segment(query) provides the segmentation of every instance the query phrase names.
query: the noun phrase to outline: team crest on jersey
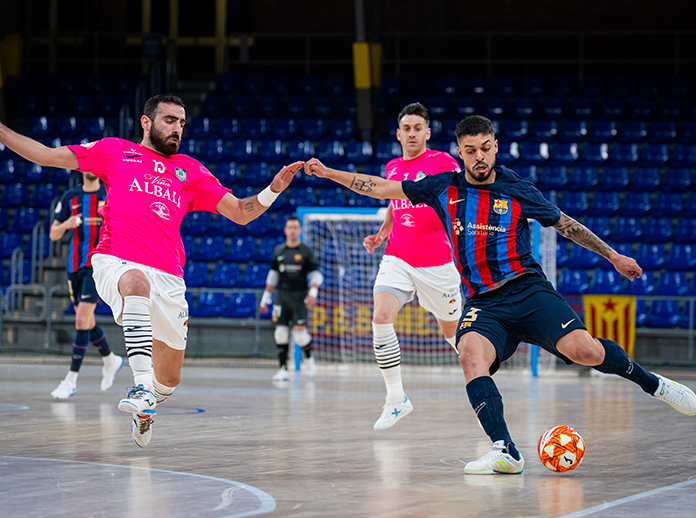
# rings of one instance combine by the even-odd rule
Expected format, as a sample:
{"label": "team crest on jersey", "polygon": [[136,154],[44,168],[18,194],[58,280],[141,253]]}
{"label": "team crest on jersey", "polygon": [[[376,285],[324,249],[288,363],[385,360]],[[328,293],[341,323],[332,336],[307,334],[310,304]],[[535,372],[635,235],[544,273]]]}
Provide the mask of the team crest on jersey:
{"label": "team crest on jersey", "polygon": [[294,261],[296,262],[300,262],[302,259],[302,255],[300,254],[295,254],[294,257]]}
{"label": "team crest on jersey", "polygon": [[424,171],[419,171],[416,176],[415,181],[418,181],[424,178],[425,178],[426,174]]}
{"label": "team crest on jersey", "polygon": [[463,329],[471,327],[472,323],[473,322],[462,322],[460,326],[460,329]]}
{"label": "team crest on jersey", "polygon": [[509,209],[508,206],[508,200],[499,199],[495,199],[494,202],[494,206],[493,208],[494,212],[500,215],[503,215],[507,213]]}
{"label": "team crest on jersey", "polygon": [[178,168],[175,169],[176,176],[180,181],[185,182],[186,180],[186,173],[187,173],[186,169]]}

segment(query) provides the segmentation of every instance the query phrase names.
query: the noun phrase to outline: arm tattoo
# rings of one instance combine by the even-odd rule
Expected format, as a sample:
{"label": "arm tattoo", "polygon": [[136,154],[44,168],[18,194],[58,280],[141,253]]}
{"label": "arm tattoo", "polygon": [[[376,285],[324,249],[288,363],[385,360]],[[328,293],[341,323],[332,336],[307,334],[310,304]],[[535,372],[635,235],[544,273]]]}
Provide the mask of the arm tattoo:
{"label": "arm tattoo", "polygon": [[586,248],[595,252],[608,259],[609,255],[612,250],[609,246],[586,227],[563,213],[561,213],[561,217],[558,223],[554,227],[561,235]]}
{"label": "arm tattoo", "polygon": [[244,208],[245,212],[251,212],[255,209],[256,203],[255,198],[251,198],[244,201]]}
{"label": "arm tattoo", "polygon": [[355,175],[349,187],[352,190],[359,193],[368,193],[373,191],[374,187],[376,187],[376,183],[369,178],[365,179],[361,178],[362,175]]}

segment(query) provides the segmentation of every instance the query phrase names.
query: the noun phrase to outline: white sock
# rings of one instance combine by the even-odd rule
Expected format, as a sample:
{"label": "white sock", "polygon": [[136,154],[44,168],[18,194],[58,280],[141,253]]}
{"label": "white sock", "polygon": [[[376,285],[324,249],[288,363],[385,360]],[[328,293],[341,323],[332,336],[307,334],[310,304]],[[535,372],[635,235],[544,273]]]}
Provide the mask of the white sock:
{"label": "white sock", "polygon": [[387,390],[387,394],[392,397],[393,403],[399,403],[403,402],[405,395],[401,379],[400,364],[400,348],[393,324],[377,324],[373,323],[373,345],[376,359],[383,377]]}
{"label": "white sock", "polygon": [[69,371],[65,378],[66,382],[67,381],[74,387],[76,386],[79,373],[75,371]]}
{"label": "white sock", "polygon": [[456,340],[456,336],[454,336],[449,338],[445,337],[446,341],[457,351]]}
{"label": "white sock", "polygon": [[123,319],[123,326],[126,350],[136,386],[142,384],[147,390],[151,390],[153,385],[152,348],[152,329],[149,312],[150,301],[147,297],[135,296],[128,296],[124,298]]}
{"label": "white sock", "polygon": [[176,387],[169,387],[165,385],[158,382],[156,378],[153,378],[153,384],[154,392],[156,396],[157,402],[158,405],[163,402],[171,396],[174,391]]}

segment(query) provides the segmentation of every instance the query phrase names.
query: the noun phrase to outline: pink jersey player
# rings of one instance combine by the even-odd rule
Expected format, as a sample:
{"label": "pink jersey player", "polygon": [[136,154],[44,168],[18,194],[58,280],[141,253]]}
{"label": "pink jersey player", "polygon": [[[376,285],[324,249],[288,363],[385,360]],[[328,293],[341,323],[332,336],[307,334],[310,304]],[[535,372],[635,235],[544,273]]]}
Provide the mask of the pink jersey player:
{"label": "pink jersey player", "polygon": [[99,245],[91,254],[106,254],[152,267],[182,278],[185,259],[185,252],[180,232],[181,222],[188,211],[207,211],[217,213],[216,206],[228,191],[201,163],[185,155],[163,156],[139,144],[116,138],[108,138],[87,144],[67,146],[77,155],[80,171],[92,172],[104,182],[108,193],[106,204],[99,210],[103,223]]}

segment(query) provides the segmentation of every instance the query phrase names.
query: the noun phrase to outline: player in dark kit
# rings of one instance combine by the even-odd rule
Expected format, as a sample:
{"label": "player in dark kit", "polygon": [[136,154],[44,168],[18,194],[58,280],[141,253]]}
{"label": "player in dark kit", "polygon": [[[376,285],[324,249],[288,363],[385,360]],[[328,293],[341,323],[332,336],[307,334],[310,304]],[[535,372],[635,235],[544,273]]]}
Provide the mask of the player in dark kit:
{"label": "player in dark kit", "polygon": [[456,127],[458,151],[465,167],[462,173],[451,172],[428,176],[415,181],[395,182],[367,175],[344,173],[328,169],[315,158],[307,162],[304,167],[307,173],[332,179],[356,192],[376,198],[409,198],[413,204],[425,203],[433,207],[450,238],[467,299],[457,334],[457,348],[467,384],[467,394],[480,423],[493,443],[492,451],[466,465],[465,474],[523,473],[524,460],[512,441],[504,419],[502,399],[492,378],[501,363],[512,355],[521,341],[537,344],[566,362],[590,366],[602,372],[616,374],[636,383],[647,393],[666,402],[685,415],[696,415],[696,395],[688,387],[647,371],[631,359],[615,341],[591,337],[577,314],[546,279],[541,268],[532,256],[527,218],[535,219],[545,226],[553,226],[558,232],[580,245],[596,252],[611,262],[617,271],[632,281],[643,273],[634,259],[619,254],[577,221],[562,213],[557,206],[544,198],[534,185],[507,168],[494,163],[498,147],[492,122],[482,116],[469,116]]}
{"label": "player in dark kit", "polygon": [[96,246],[99,240],[99,231],[103,221],[97,212],[106,201],[106,190],[97,177],[90,173],[83,173],[83,185],[66,191],[57,205],[55,211],[55,216],[50,232],[50,238],[54,241],[60,240],[67,230],[71,232],[67,267],[70,296],[75,309],[76,338],[73,344],[72,360],[69,372],[59,386],[50,393],[53,398],[64,400],[76,394],[78,373],[89,343],[97,347],[104,363],[102,370],[101,390],[106,391],[113,385],[114,377],[123,365],[123,358],[111,352],[104,333],[96,323],[94,313],[98,301],[98,297],[92,274],[92,267],[88,255]]}
{"label": "player in dark kit", "polygon": [[[306,375],[311,376],[315,375],[316,365],[311,353],[311,337],[307,330],[308,312],[315,304],[319,286],[323,283],[323,276],[318,270],[318,264],[312,250],[299,240],[301,225],[299,218],[289,217],[286,222],[284,230],[287,242],[276,247],[260,306],[260,311],[266,314],[273,290],[277,287],[273,308],[272,317],[276,326],[274,336],[277,345],[280,368],[273,377],[273,381],[289,381],[287,366],[290,332],[289,325],[293,324],[292,335],[296,344],[302,347],[306,358]],[[307,290],[307,278],[309,274],[310,291]]]}

